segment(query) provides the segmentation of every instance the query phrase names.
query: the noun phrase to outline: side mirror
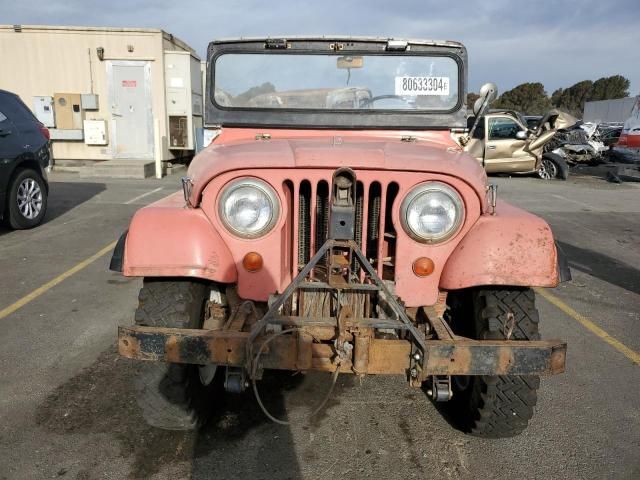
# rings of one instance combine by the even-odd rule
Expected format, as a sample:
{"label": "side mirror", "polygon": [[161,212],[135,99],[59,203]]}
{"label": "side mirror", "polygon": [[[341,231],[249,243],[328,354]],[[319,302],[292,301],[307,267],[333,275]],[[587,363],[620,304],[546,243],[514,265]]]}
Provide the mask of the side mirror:
{"label": "side mirror", "polygon": [[482,111],[486,108],[496,99],[498,95],[498,91],[497,86],[493,83],[489,82],[484,84],[481,88],[479,93],[479,97],[474,104],[473,109],[474,114],[478,117],[481,116]]}
{"label": "side mirror", "polygon": [[522,130],[521,130],[516,133],[516,139],[522,140],[526,140],[528,138],[526,132]]}
{"label": "side mirror", "polygon": [[460,138],[460,140],[463,146],[467,144],[472,137],[480,121],[484,121],[482,116],[492,102],[497,98],[498,94],[497,86],[493,83],[489,82],[484,84],[481,88],[479,93],[479,97],[475,102],[473,108],[473,112],[476,118],[473,125],[468,134]]}

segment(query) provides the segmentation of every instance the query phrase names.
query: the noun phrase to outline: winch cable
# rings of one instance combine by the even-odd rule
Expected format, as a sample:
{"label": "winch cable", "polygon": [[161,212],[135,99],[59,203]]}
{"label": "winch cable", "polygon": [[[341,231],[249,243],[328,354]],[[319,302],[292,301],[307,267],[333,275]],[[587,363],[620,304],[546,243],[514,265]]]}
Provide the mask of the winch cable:
{"label": "winch cable", "polygon": [[[285,425],[290,425],[292,422],[279,419],[272,415],[263,403],[257,387],[256,376],[260,358],[267,345],[276,338],[285,334],[294,332],[300,330],[297,328],[289,328],[273,334],[262,343],[254,359],[251,373],[253,390],[257,403],[265,415],[272,421],[278,424]],[[336,364],[336,368],[332,375],[332,378],[330,386],[325,396],[319,404],[310,415],[311,418],[323,410],[333,391],[339,374],[341,362],[339,359]]]}

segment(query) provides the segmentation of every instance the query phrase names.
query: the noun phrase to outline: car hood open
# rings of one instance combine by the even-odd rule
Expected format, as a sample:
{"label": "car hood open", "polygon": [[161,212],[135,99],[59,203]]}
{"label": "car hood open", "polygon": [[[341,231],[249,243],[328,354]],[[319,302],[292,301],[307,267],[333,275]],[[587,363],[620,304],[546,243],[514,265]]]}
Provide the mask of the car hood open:
{"label": "car hood open", "polygon": [[576,118],[569,114],[560,110],[554,109],[546,113],[541,120],[539,126],[537,130],[537,135],[541,135],[543,127],[548,123],[551,130],[565,129],[574,125],[579,122]]}

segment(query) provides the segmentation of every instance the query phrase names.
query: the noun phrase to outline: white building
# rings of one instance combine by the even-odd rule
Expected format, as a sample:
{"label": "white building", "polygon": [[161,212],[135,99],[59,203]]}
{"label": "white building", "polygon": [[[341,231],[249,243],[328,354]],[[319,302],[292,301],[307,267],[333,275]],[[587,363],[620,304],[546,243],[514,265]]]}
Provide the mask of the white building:
{"label": "white building", "polygon": [[161,172],[163,163],[192,153],[195,146],[195,129],[202,126],[202,86],[200,60],[192,48],[174,36],[159,29],[36,26],[0,25],[0,88],[17,93],[50,130],[55,162],[68,167],[94,165],[103,172],[105,166],[128,165],[148,175]]}

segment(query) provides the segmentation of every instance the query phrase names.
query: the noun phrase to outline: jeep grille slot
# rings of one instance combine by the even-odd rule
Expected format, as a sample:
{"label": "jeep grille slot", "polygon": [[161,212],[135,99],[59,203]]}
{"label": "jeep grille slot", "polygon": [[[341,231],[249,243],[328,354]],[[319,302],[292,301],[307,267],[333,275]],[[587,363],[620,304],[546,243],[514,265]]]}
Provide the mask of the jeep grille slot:
{"label": "jeep grille slot", "polygon": [[320,247],[327,239],[329,228],[330,196],[330,190],[329,183],[323,180],[318,183],[317,188],[316,200],[315,217],[313,220],[315,231],[315,239],[313,247],[313,254],[315,254],[316,249]]}
{"label": "jeep grille slot", "polygon": [[396,245],[396,232],[393,225],[392,211],[399,189],[397,182],[391,182],[387,188],[385,211],[385,222],[382,228],[384,232],[383,239],[383,250],[382,254],[378,259],[382,264],[382,268],[381,279],[393,280],[395,273]]}
{"label": "jeep grille slot", "polygon": [[298,264],[303,265],[307,263],[311,257],[310,255],[311,243],[311,185],[309,181],[305,180],[301,182],[299,191],[298,218],[299,229],[297,234],[298,246]]}
{"label": "jeep grille slot", "polygon": [[[383,279],[394,280],[395,250],[396,234],[392,219],[392,210],[399,189],[397,183],[393,182],[383,185],[377,181],[366,183],[358,181],[356,187],[355,241]],[[297,203],[291,210],[297,213],[297,229],[292,236],[297,240],[294,270],[294,275],[301,270],[327,238],[329,222],[330,202],[330,186],[328,181],[322,179],[316,183],[305,180],[299,181],[293,180],[295,193],[293,197]],[[323,267],[317,267],[312,275],[320,277],[325,273]],[[361,268],[354,259],[353,271],[358,272]]]}
{"label": "jeep grille slot", "polygon": [[[356,190],[355,215],[355,228],[354,239],[357,244],[362,248],[363,228],[363,214],[364,188],[362,182],[357,181]],[[357,272],[360,268],[359,262],[355,259],[353,259],[352,266],[352,271]]]}
{"label": "jeep grille slot", "polygon": [[377,258],[378,242],[380,235],[380,216],[382,193],[380,182],[372,182],[369,186],[369,195],[367,200],[368,208],[366,232],[366,242],[363,248],[363,251],[368,259]]}

